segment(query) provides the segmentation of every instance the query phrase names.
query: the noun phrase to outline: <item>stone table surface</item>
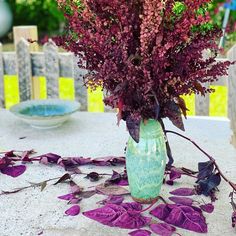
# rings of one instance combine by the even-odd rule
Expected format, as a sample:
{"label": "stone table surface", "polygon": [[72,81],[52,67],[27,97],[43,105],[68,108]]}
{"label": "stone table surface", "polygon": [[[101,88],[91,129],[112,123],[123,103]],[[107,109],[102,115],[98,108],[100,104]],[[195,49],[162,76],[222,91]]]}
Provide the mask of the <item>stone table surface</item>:
{"label": "stone table surface", "polygon": [[[32,128],[5,110],[0,110],[0,150],[25,150],[34,149],[39,154],[53,152],[65,157],[73,156],[96,157],[113,155],[117,156],[124,155],[124,149],[128,136],[124,123],[117,127],[116,122],[116,117],[114,113],[92,113],[80,112],[73,115],[69,121],[59,128],[48,130],[38,130]],[[80,214],[74,217],[65,216],[64,211],[70,207],[65,201],[58,200],[57,196],[68,193],[69,189],[65,183],[57,186],[49,185],[41,192],[39,188],[30,189],[11,195],[0,196],[0,236],[37,235],[43,231],[43,235],[58,236],[126,236],[131,230],[107,227],[89,219]],[[220,119],[193,117],[185,121],[186,135],[196,142],[204,149],[215,158],[225,175],[236,182],[236,151],[230,144],[231,131],[228,119]],[[230,189],[223,180],[218,195],[219,200],[215,203],[215,211],[211,214],[206,214],[209,236],[235,235],[236,231],[231,226],[231,215],[232,211],[228,196]],[[66,172],[62,168],[55,166],[47,166],[39,164],[30,164],[24,174],[15,179],[5,175],[0,175],[0,190],[11,190],[16,187],[28,185],[28,181],[33,182],[39,182],[62,175]],[[197,162],[208,160],[192,144],[174,135],[169,135],[170,143],[175,160],[175,167],[185,167],[197,170]],[[163,186],[161,195],[167,199],[170,191],[176,188],[194,185],[194,180],[188,177],[183,178],[174,185],[176,186]],[[97,202],[105,197],[101,195],[97,195],[80,203],[81,211],[93,209],[98,207]],[[112,173],[112,167],[99,167],[89,166],[81,168],[84,172],[96,171],[100,173]],[[85,189],[96,184],[79,176],[74,180]],[[199,235],[193,232],[177,229],[181,235]],[[167,129],[176,130],[169,121],[165,121]],[[118,171],[122,171],[124,167],[113,167]],[[209,200],[196,196],[196,200]],[[126,201],[130,201],[128,196]]]}

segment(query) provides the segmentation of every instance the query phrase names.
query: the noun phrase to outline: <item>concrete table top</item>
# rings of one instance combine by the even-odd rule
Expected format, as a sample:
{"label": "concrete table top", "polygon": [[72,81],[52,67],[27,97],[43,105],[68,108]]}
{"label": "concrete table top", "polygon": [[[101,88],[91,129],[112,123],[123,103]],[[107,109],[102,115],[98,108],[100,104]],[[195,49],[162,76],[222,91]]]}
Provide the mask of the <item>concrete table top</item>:
{"label": "concrete table top", "polygon": [[[69,121],[57,129],[45,130],[36,130],[19,120],[8,111],[0,109],[0,150],[25,150],[34,149],[39,154],[51,152],[67,157],[72,156],[97,157],[112,155],[117,156],[124,155],[124,149],[128,136],[124,123],[117,127],[116,122],[116,117],[114,113],[92,113],[80,112],[73,115]],[[128,235],[129,230],[107,227],[89,219],[80,214],[74,217],[65,216],[64,212],[70,207],[67,203],[56,198],[61,195],[67,194],[69,190],[66,184],[56,185],[48,185],[42,193],[39,188],[26,190],[9,196],[0,196],[0,236],[37,235],[41,232],[47,236],[122,236]],[[185,121],[186,135],[196,142],[206,151],[214,157],[227,177],[236,183],[236,151],[230,144],[231,133],[228,119],[217,119],[194,117]],[[215,205],[215,211],[211,214],[206,214],[209,232],[207,235],[214,236],[233,236],[236,232],[231,226],[231,215],[232,211],[228,196],[230,188],[223,180],[219,189],[218,200]],[[29,182],[40,182],[50,178],[61,176],[66,172],[61,168],[56,166],[46,166],[39,164],[29,164],[26,172],[21,176],[15,179],[5,175],[0,175],[0,190],[11,190],[16,187],[26,186]],[[185,167],[196,170],[198,161],[208,161],[193,145],[176,136],[170,134],[169,139],[175,161],[175,167]],[[161,195],[167,199],[171,190],[180,187],[191,187],[194,183],[194,179],[183,177],[175,186],[163,186]],[[92,198],[83,200],[80,204],[82,211],[98,208],[97,202],[105,198],[101,195],[96,195]],[[85,172],[97,171],[99,173],[112,173],[112,167],[87,167],[80,168]],[[86,188],[96,185],[78,175],[74,181]],[[178,228],[178,234],[195,236],[199,234]],[[177,131],[170,122],[166,121],[166,128]],[[124,167],[114,167],[118,171],[122,171]],[[208,199],[196,196],[196,200]],[[129,196],[126,201],[130,201]]]}

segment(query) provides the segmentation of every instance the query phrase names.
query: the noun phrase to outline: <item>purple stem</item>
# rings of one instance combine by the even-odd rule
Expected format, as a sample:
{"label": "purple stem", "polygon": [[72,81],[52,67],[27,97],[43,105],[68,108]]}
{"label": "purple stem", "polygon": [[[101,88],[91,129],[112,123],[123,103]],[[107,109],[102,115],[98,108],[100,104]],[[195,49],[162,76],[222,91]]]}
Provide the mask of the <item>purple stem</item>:
{"label": "purple stem", "polygon": [[218,165],[213,157],[211,156],[206,152],[197,144],[189,138],[177,132],[168,130],[165,130],[165,133],[171,133],[181,137],[182,138],[188,140],[190,142],[199,150],[206,156],[207,156],[210,161],[212,161],[215,167],[218,171],[220,175],[234,190],[235,192],[236,190],[236,185],[234,183],[227,179],[227,178],[221,171]]}

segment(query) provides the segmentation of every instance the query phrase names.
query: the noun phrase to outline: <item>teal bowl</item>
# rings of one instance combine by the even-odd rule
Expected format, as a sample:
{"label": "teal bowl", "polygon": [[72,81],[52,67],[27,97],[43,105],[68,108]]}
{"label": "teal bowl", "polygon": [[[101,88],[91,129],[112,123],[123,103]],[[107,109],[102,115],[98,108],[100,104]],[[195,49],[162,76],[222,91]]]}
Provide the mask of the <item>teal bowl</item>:
{"label": "teal bowl", "polygon": [[55,128],[61,126],[65,121],[69,119],[70,115],[80,109],[80,103],[73,101],[64,100],[56,99],[47,99],[45,100],[31,100],[23,102],[18,103],[10,108],[10,112],[11,112],[25,122],[29,124],[34,128],[43,129]]}

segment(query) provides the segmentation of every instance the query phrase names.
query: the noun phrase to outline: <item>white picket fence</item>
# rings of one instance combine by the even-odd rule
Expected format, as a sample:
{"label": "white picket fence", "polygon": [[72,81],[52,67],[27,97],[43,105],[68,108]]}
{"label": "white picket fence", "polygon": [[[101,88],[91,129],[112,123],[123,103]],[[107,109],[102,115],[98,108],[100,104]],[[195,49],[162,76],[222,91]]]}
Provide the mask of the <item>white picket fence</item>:
{"label": "white picket fence", "polygon": [[58,48],[52,40],[49,40],[43,47],[43,52],[30,52],[30,44],[23,37],[18,43],[16,47],[16,52],[3,52],[1,43],[0,45],[0,99],[2,102],[2,106],[4,106],[4,100],[5,96],[4,91],[4,75],[18,75],[20,100],[23,101],[31,99],[33,88],[32,77],[38,78],[42,76],[46,77],[47,87],[47,98],[55,98],[59,96],[59,77],[70,78],[68,79],[74,78],[75,95],[76,99],[82,104],[82,109],[86,111],[87,105],[87,89],[83,85],[83,77],[85,70],[78,68],[75,56],[71,53],[59,53]]}

